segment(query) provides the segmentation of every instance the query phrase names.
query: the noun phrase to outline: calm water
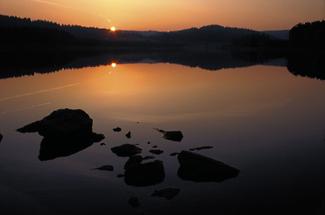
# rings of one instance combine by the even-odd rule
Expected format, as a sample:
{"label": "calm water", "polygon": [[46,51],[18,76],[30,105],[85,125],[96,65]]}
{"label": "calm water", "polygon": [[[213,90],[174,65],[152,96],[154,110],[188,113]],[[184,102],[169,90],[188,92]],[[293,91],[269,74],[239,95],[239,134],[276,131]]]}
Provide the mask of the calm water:
{"label": "calm water", "polygon": [[[0,79],[0,131],[4,137],[0,145],[0,207],[4,214],[18,213],[31,214],[231,214],[291,214],[325,214],[325,81],[296,76],[289,73],[286,67],[261,65],[232,69],[213,71],[165,63],[135,63],[133,64],[119,64],[114,68],[110,65],[77,69],[66,69],[53,73]],[[58,108],[79,108],[85,110],[94,120],[94,132],[106,134],[105,145],[95,144],[84,150],[71,156],[43,162],[38,159],[41,137],[37,134],[22,134],[15,132],[17,128],[44,117]],[[149,151],[153,145],[158,145],[165,153],[156,157],[164,162],[166,176],[164,182],[159,185],[139,188],[126,185],[117,175],[123,173],[124,158],[120,158],[111,152],[110,148],[124,143],[139,144],[143,149],[143,155],[151,155]],[[213,146],[213,149],[198,152],[240,169],[240,176],[218,183],[198,183],[181,180],[177,175],[178,164],[177,157],[168,156],[173,152],[177,152],[200,146]],[[181,190],[178,196],[170,201],[151,197],[153,190],[175,186]],[[185,137],[180,143],[164,140],[153,128],[182,131]],[[139,198],[141,206],[135,209],[128,204],[128,200],[132,195]],[[116,169],[111,172],[91,170],[96,167],[111,164]],[[118,126],[123,129],[123,133],[114,133],[111,129]],[[124,135],[130,129],[134,135],[129,141]]]}

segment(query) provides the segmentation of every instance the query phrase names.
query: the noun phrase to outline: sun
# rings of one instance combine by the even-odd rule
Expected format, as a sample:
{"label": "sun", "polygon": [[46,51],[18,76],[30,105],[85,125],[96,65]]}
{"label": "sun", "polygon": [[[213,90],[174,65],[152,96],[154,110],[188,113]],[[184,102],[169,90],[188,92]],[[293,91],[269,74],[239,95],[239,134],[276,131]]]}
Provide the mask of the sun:
{"label": "sun", "polygon": [[110,31],[115,32],[117,30],[115,26],[112,26],[110,29]]}

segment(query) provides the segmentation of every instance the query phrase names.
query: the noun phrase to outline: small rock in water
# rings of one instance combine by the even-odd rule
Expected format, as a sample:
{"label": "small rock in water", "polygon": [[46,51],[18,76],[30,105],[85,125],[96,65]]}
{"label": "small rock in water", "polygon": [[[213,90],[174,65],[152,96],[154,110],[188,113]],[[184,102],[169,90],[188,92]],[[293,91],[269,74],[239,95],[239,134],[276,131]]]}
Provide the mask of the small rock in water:
{"label": "small rock in water", "polygon": [[175,153],[171,153],[170,156],[176,156],[180,153],[176,152]]}
{"label": "small rock in water", "polygon": [[131,137],[131,132],[129,131],[125,136],[130,139]]}
{"label": "small rock in water", "polygon": [[120,178],[122,178],[126,176],[123,174],[118,174],[117,177]]}
{"label": "small rock in water", "polygon": [[198,151],[207,149],[211,149],[214,147],[210,146],[203,146],[201,147],[191,148],[190,151]]}
{"label": "small rock in water", "polygon": [[154,192],[151,196],[155,197],[159,197],[164,198],[168,200],[171,200],[172,199],[179,194],[180,190],[181,189],[173,188],[165,188],[167,189],[158,190],[154,191]]}
{"label": "small rock in water", "polygon": [[152,143],[149,141],[146,143],[149,145]]}
{"label": "small rock in water", "polygon": [[149,152],[153,154],[159,155],[163,153],[164,151],[157,149],[159,150],[150,150]]}
{"label": "small rock in water", "polygon": [[2,140],[3,139],[3,135],[1,133],[0,136],[0,144]]}
{"label": "small rock in water", "polygon": [[136,197],[130,197],[128,201],[129,205],[134,208],[138,208],[140,205],[139,199]]}
{"label": "small rock in water", "polygon": [[96,170],[109,171],[114,171],[114,167],[111,165],[105,165],[103,166],[102,166],[98,168],[96,168]]}
{"label": "small rock in water", "polygon": [[163,138],[167,139],[168,140],[179,142],[181,142],[183,138],[183,135],[181,131],[166,131],[159,129],[154,129],[163,134]]}
{"label": "small rock in water", "polygon": [[107,145],[104,143],[99,144],[102,146],[103,146]]}
{"label": "small rock in water", "polygon": [[123,130],[119,127],[117,127],[112,130],[115,132],[121,132]]}
{"label": "small rock in water", "polygon": [[117,155],[117,156],[124,157],[129,157],[134,155],[139,154],[142,152],[142,149],[134,145],[129,144],[125,144],[123,145],[111,148],[111,151]]}
{"label": "small rock in water", "polygon": [[154,146],[151,147],[153,148],[158,148],[158,146],[156,145]]}

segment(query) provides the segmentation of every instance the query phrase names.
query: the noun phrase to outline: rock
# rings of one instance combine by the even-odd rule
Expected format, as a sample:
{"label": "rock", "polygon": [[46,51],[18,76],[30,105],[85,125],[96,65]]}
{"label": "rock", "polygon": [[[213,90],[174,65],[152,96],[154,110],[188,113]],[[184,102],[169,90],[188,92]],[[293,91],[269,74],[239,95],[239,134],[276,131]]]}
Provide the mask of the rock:
{"label": "rock", "polygon": [[123,174],[118,174],[117,177],[120,178],[122,178],[126,176]]}
{"label": "rock", "polygon": [[154,146],[151,147],[153,148],[158,148],[158,146],[156,145]]}
{"label": "rock", "polygon": [[17,130],[20,132],[25,133],[38,132],[42,136],[46,137],[69,136],[78,136],[82,134],[92,134],[92,129],[93,121],[88,114],[81,110],[61,109],[53,112],[48,116],[39,121],[34,122],[23,127]]}
{"label": "rock", "polygon": [[54,159],[58,157],[63,157],[71,155],[87,148],[93,144],[93,143],[102,141],[105,137],[104,135],[100,134],[93,133],[92,129],[93,121],[88,114],[81,110],[61,109],[53,112],[41,120],[34,122],[23,127],[17,130],[22,133],[37,132],[44,137],[41,143],[39,157],[41,161]]}
{"label": "rock", "polygon": [[206,157],[202,155],[186,151],[182,151],[178,156],[178,160],[180,164],[180,167],[178,171],[178,175],[181,179],[190,181],[199,182],[219,182],[238,176],[239,170],[223,163],[219,161]]}
{"label": "rock", "polygon": [[167,139],[168,140],[179,142],[181,142],[183,138],[183,135],[181,131],[166,131],[159,129],[154,129],[163,134],[163,138]]}
{"label": "rock", "polygon": [[101,146],[105,146],[107,144],[103,143],[100,143]]}
{"label": "rock", "polygon": [[123,130],[119,127],[117,127],[112,130],[115,132],[121,132]]}
{"label": "rock", "polygon": [[146,143],[149,145],[152,143],[149,141]]}
{"label": "rock", "polygon": [[131,137],[131,132],[129,131],[125,136],[130,139]]}
{"label": "rock", "polygon": [[214,147],[210,146],[203,146],[201,147],[191,148],[190,151],[198,151],[207,149],[211,149]]}
{"label": "rock", "polygon": [[139,154],[142,152],[142,149],[134,145],[130,144],[125,144],[123,145],[111,148],[111,151],[114,153],[118,156],[123,157],[129,157],[134,155]]}
{"label": "rock", "polygon": [[179,194],[180,190],[181,189],[173,188],[165,188],[167,189],[158,190],[154,191],[154,192],[151,196],[155,197],[159,197],[164,198],[168,200],[171,200],[172,199]]}
{"label": "rock", "polygon": [[140,187],[147,186],[155,185],[160,183],[164,181],[165,175],[164,167],[162,161],[157,160],[152,162],[144,163],[137,163],[139,164],[134,163],[134,165],[128,165],[125,172],[125,183],[128,185]]}
{"label": "rock", "polygon": [[124,167],[124,169],[127,169],[132,166],[135,165],[142,164],[140,163],[146,160],[154,159],[156,157],[150,156],[143,157],[140,155],[134,155],[136,156],[131,156],[125,164]]}
{"label": "rock", "polygon": [[170,156],[176,156],[180,153],[176,152],[175,153],[171,153]]}
{"label": "rock", "polygon": [[159,155],[163,153],[165,151],[161,150],[157,149],[159,150],[150,150],[149,152],[153,154]]}
{"label": "rock", "polygon": [[1,133],[0,136],[0,144],[2,140],[3,139],[3,135]]}
{"label": "rock", "polygon": [[134,208],[138,208],[140,206],[140,202],[138,198],[136,197],[130,197],[128,201],[129,205]]}
{"label": "rock", "polygon": [[96,170],[109,171],[114,171],[114,167],[111,165],[105,165],[103,166],[102,166],[98,168],[96,168]]}

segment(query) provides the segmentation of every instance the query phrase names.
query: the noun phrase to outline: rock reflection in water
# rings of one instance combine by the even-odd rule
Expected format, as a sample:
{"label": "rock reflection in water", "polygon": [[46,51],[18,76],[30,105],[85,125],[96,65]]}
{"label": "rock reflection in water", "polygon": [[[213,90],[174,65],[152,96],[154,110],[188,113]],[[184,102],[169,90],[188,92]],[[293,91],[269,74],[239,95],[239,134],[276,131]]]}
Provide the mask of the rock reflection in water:
{"label": "rock reflection in water", "polygon": [[187,181],[202,182],[221,182],[228,179],[233,178],[238,176],[239,170],[223,163],[219,161],[206,157],[202,155],[186,151],[182,151],[178,156],[178,160],[180,164],[180,167],[178,171],[178,176],[182,179]]}

